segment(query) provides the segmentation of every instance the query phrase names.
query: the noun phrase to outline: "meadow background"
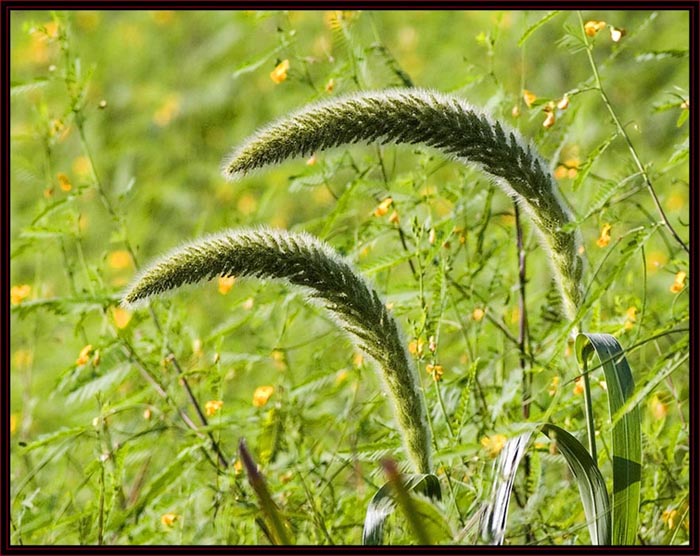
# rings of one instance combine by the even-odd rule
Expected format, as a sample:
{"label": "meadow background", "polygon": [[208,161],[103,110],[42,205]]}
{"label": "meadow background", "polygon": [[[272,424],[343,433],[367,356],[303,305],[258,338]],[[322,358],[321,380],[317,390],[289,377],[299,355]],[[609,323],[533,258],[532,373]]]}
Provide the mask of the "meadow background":
{"label": "meadow background", "polygon": [[[456,94],[522,131],[543,153],[577,216],[584,240],[588,305],[580,326],[586,331],[612,333],[625,348],[640,394],[643,446],[639,544],[680,544],[688,541],[688,253],[664,226],[644,180],[598,91],[582,41],[582,21],[606,21],[589,39],[604,91],[649,175],[661,207],[680,238],[688,238],[688,13],[638,12],[516,12],[273,12],[137,11],[13,12],[11,20],[11,536],[15,544],[266,544],[258,508],[236,455],[239,438],[245,438],[298,544],[359,544],[366,506],[385,480],[378,461],[384,456],[406,463],[377,375],[330,319],[290,287],[252,280],[215,280],[132,312],[119,308],[120,294],[145,262],[183,242],[230,227],[260,225],[312,232],[352,259],[390,304],[419,368],[436,441],[435,459],[445,495],[439,509],[453,528],[440,542],[477,543],[471,519],[490,492],[493,459],[520,422],[547,419],[584,438],[583,392],[546,258],[527,219],[516,218],[513,202],[481,174],[421,147],[359,146],[320,153],[227,184],[218,171],[225,155],[259,127],[311,101],[360,90],[413,85]],[[576,544],[589,542],[580,500],[561,457],[544,438],[534,446],[529,476],[519,476],[509,518],[508,543]],[[609,424],[602,373],[591,374],[601,468],[608,472]],[[416,542],[398,516],[387,532],[389,542]],[[527,266],[524,305],[517,263],[520,232]],[[229,468],[221,472],[210,440],[214,437]],[[209,421],[202,427],[192,398]]]}

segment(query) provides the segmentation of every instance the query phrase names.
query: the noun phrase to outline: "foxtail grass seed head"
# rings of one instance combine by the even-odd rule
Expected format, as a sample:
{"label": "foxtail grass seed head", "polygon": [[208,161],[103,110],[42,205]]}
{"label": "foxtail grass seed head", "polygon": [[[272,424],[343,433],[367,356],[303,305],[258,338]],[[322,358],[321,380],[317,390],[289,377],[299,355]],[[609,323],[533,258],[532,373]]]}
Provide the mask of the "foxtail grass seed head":
{"label": "foxtail grass seed head", "polygon": [[549,256],[562,297],[566,316],[573,320],[582,297],[583,258],[577,253],[581,234],[571,225],[571,213],[558,191],[556,183],[545,162],[537,153],[533,145],[523,140],[518,132],[479,111],[458,97],[420,89],[389,89],[380,91],[358,93],[314,103],[263,128],[248,139],[225,160],[222,170],[226,179],[235,180],[254,170],[292,158],[305,157],[323,150],[353,143],[371,143],[422,144],[434,148],[464,163],[475,165],[494,178],[501,188],[526,210],[536,226]]}
{"label": "foxtail grass seed head", "polygon": [[233,230],[203,238],[175,249],[146,268],[135,280],[124,295],[123,304],[128,307],[141,303],[148,298],[185,285],[220,276],[251,277],[282,280],[308,291],[308,299],[325,307],[361,350],[375,361],[391,401],[407,453],[416,471],[420,473],[431,473],[429,428],[417,372],[406,350],[398,325],[376,292],[353,268],[349,261],[341,257],[327,244],[308,234],[261,228]]}

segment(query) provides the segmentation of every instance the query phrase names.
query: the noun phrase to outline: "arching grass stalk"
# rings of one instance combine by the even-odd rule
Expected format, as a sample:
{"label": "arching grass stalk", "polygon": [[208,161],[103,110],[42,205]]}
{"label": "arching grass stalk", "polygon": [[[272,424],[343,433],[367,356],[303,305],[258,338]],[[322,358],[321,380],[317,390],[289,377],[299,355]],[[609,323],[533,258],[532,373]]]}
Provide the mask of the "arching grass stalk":
{"label": "arching grass stalk", "polygon": [[581,281],[584,261],[578,253],[580,234],[572,224],[571,212],[558,192],[556,184],[546,164],[531,145],[526,143],[518,132],[492,119],[457,97],[421,89],[390,89],[384,91],[360,93],[313,104],[262,129],[247,140],[225,161],[222,170],[227,179],[235,179],[255,169],[293,157],[305,156],[326,149],[359,142],[422,144],[438,149],[464,163],[473,164],[495,178],[496,182],[525,209],[536,226],[550,258],[555,278],[561,293],[566,317],[573,321],[582,298]]}
{"label": "arching grass stalk", "polygon": [[146,268],[135,280],[124,295],[123,303],[129,307],[150,297],[184,285],[219,276],[243,276],[278,279],[306,289],[309,293],[308,299],[325,307],[362,350],[376,362],[390,398],[409,458],[418,473],[431,473],[430,434],[423,398],[418,383],[418,375],[407,352],[397,324],[378,295],[352,267],[349,261],[339,256],[331,247],[308,234],[261,228],[229,231],[197,240],[172,251]]}

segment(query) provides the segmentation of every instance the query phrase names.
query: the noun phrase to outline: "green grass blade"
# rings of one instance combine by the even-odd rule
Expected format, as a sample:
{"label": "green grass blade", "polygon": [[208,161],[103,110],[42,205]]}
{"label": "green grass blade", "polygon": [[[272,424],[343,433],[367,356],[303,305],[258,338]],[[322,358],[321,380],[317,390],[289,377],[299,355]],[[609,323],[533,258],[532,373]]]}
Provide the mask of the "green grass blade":
{"label": "green grass blade", "polygon": [[[363,530],[362,545],[379,545],[383,543],[384,524],[396,507],[395,484],[390,481],[380,488],[368,505]],[[432,499],[437,500],[441,499],[441,491],[438,478],[431,474],[412,474],[401,477],[401,487],[407,492],[417,492],[425,495]]]}
{"label": "green grass blade", "polygon": [[[612,504],[612,545],[630,545],[635,543],[639,516],[641,473],[641,425],[638,407],[633,407],[612,428],[613,485]],[[607,387],[610,415],[611,420],[634,393],[634,383],[630,368],[620,345],[613,336],[605,334],[580,334],[576,340],[576,351],[579,364],[583,364],[595,352],[600,360],[604,371]]]}
{"label": "green grass blade", "polygon": [[507,441],[494,465],[496,471],[493,482],[491,498],[482,521],[482,538],[490,544],[500,545],[504,541],[509,504],[515,478],[519,464],[526,450],[534,431],[529,431]]}
{"label": "green grass blade", "polygon": [[239,451],[243,465],[246,471],[250,485],[251,485],[260,503],[261,509],[266,519],[273,541],[278,544],[288,545],[292,543],[288,533],[288,526],[279,511],[271,496],[261,473],[260,473],[247,448],[244,439],[239,442]]}
{"label": "green grass blade", "polygon": [[557,15],[559,14],[559,10],[555,10],[548,13],[536,22],[530,26],[528,28],[521,37],[518,42],[518,47],[521,47],[532,34],[539,28],[545,24]]}
{"label": "green grass blade", "polygon": [[576,438],[560,427],[546,423],[542,428],[543,432],[552,438],[556,439],[558,450],[564,457],[577,483],[587,521],[592,545],[609,545],[611,541],[610,502],[604,479],[596,464],[586,449]]}
{"label": "green grass blade", "polygon": [[[586,517],[592,544],[599,545],[610,544],[610,504],[604,479],[599,469],[584,446],[573,436],[556,425],[542,423],[540,431],[555,439],[560,452],[564,457],[576,481]],[[509,440],[501,451],[495,464],[496,472],[493,483],[491,499],[487,505],[482,521],[482,538],[491,544],[501,545],[504,539],[510,498],[513,488],[514,480],[521,460],[527,449],[534,431],[529,431]]]}

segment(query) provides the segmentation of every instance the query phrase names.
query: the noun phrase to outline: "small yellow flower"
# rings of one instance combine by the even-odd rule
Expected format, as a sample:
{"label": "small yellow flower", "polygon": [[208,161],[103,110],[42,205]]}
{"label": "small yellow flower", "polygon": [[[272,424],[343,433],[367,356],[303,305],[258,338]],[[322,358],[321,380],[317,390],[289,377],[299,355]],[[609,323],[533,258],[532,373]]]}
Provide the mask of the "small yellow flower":
{"label": "small yellow flower", "polygon": [[516,105],[512,107],[511,114],[513,118],[518,118],[520,115],[520,108]]}
{"label": "small yellow flower", "polygon": [[107,258],[107,262],[109,267],[116,270],[126,269],[131,267],[132,263],[131,255],[128,251],[124,250],[118,250],[110,252]]}
{"label": "small yellow flower", "polygon": [[610,233],[611,229],[611,225],[609,223],[605,223],[601,229],[600,235],[596,242],[597,246],[601,248],[606,247],[609,243],[611,238]]}
{"label": "small yellow flower", "polygon": [[560,377],[558,376],[554,376],[551,381],[550,384],[548,391],[549,396],[553,396],[555,395],[560,383]]}
{"label": "small yellow flower", "polygon": [[507,437],[501,434],[498,434],[491,437],[487,436],[483,437],[480,442],[483,447],[486,451],[490,458],[494,458],[498,455],[505,445],[507,441]]}
{"label": "small yellow flower", "polygon": [[254,392],[252,404],[256,407],[261,407],[265,405],[268,401],[274,392],[274,387],[267,385],[258,387]]}
{"label": "small yellow flower", "polygon": [[231,276],[227,277],[218,277],[218,290],[220,294],[225,295],[231,290],[234,284],[235,280],[235,276]]}
{"label": "small yellow flower", "polygon": [[30,295],[31,291],[31,286],[26,284],[21,285],[13,286],[10,292],[12,305],[18,305]]}
{"label": "small yellow flower", "polygon": [[115,307],[111,309],[111,315],[115,325],[119,329],[123,329],[127,327],[132,317],[131,312],[127,310],[120,307]]}
{"label": "small yellow flower", "polygon": [[485,310],[479,307],[475,308],[472,314],[472,318],[473,320],[478,322],[482,320],[485,315]]}
{"label": "small yellow flower", "polygon": [[331,93],[333,92],[335,84],[333,78],[332,78],[326,83],[325,87],[325,91],[330,94]]}
{"label": "small yellow flower", "polygon": [[166,126],[174,118],[179,114],[181,105],[181,96],[176,93],[172,93],[167,95],[162,104],[154,114],[153,121],[157,126],[162,127]]}
{"label": "small yellow flower", "polygon": [[71,191],[72,185],[68,176],[64,173],[58,173],[57,176],[60,188],[65,192]]}
{"label": "small yellow flower", "polygon": [[586,35],[590,37],[594,36],[602,29],[606,27],[606,21],[601,21],[589,20],[584,25],[584,30]]}
{"label": "small yellow flower", "polygon": [[78,366],[87,364],[90,359],[90,357],[93,347],[91,344],[88,344],[80,351],[79,356],[76,361],[76,365]]}
{"label": "small yellow flower", "polygon": [[101,360],[100,350],[95,350],[92,360],[92,363],[95,367],[99,365]]}
{"label": "small yellow flower", "polygon": [[18,420],[18,416],[15,414],[11,414],[10,419],[10,434],[13,435],[16,433]]}
{"label": "small yellow flower", "polygon": [[337,386],[344,382],[346,379],[347,381],[348,374],[347,370],[341,370],[336,377],[335,381],[335,385]]}
{"label": "small yellow flower", "polygon": [[21,350],[16,351],[13,357],[13,362],[16,367],[21,368],[27,368],[32,364],[33,360],[33,352],[23,349],[19,349]]}
{"label": "small yellow flower", "polygon": [[662,514],[661,518],[665,525],[670,529],[674,529],[677,524],[677,519],[678,521],[679,514],[677,510],[673,509],[674,510],[665,510]]}
{"label": "small yellow flower", "polygon": [[224,402],[220,400],[210,400],[205,403],[205,412],[207,416],[214,416],[223,406]]}
{"label": "small yellow flower", "polygon": [[377,217],[385,216],[388,212],[389,208],[393,202],[392,197],[387,197],[375,208],[373,214]]}
{"label": "small yellow flower", "polygon": [[566,95],[564,95],[561,100],[557,103],[557,108],[561,110],[565,110],[568,108],[569,104],[569,97]]}
{"label": "small yellow flower", "polygon": [[439,381],[443,377],[444,371],[442,365],[436,364],[427,364],[426,367],[426,372],[432,377],[435,382]]}
{"label": "small yellow flower", "polygon": [[684,289],[686,277],[687,277],[687,273],[683,271],[679,271],[675,276],[674,281],[669,290],[673,293],[678,293]]}
{"label": "small yellow flower", "polygon": [[579,395],[583,394],[584,390],[584,382],[582,377],[579,377],[575,379],[574,383],[573,394],[575,395]]}
{"label": "small yellow flower", "polygon": [[389,222],[393,224],[399,224],[400,218],[399,219],[399,214],[395,209],[389,217]]}
{"label": "small yellow flower", "polygon": [[274,83],[279,84],[286,80],[288,75],[288,71],[290,66],[289,59],[284,59],[286,60],[281,61],[270,74],[270,77]]}
{"label": "small yellow flower", "polygon": [[535,94],[528,90],[524,90],[522,91],[523,97],[523,99],[527,107],[530,108],[537,98]]}
{"label": "small yellow flower", "polygon": [[418,356],[422,355],[424,348],[424,342],[420,339],[414,339],[409,342],[408,346],[408,350],[411,355]]}
{"label": "small yellow flower", "polygon": [[543,127],[548,128],[552,127],[555,123],[556,119],[555,115],[553,111],[549,111],[551,112],[548,112],[546,117],[543,123]]}
{"label": "small yellow flower", "polygon": [[172,527],[174,524],[179,518],[179,516],[173,513],[166,513],[161,516],[161,523],[166,527]]}
{"label": "small yellow flower", "polygon": [[152,412],[150,408],[146,408],[143,413],[143,418],[146,420],[150,420],[152,416]]}
{"label": "small yellow flower", "polygon": [[243,470],[243,465],[240,459],[236,459],[233,466],[235,475],[239,475]]}
{"label": "small yellow flower", "polygon": [[627,309],[626,314],[626,319],[624,325],[624,330],[631,330],[636,322],[637,319],[636,315],[637,311],[636,307],[632,306]]}
{"label": "small yellow flower", "polygon": [[667,405],[663,402],[659,396],[655,394],[651,399],[649,404],[651,413],[655,419],[660,420],[664,419],[667,415],[668,411]]}
{"label": "small yellow flower", "polygon": [[92,167],[89,158],[86,156],[79,156],[74,159],[72,166],[72,171],[77,175],[84,178],[91,176]]}
{"label": "small yellow flower", "polygon": [[435,338],[436,337],[431,335],[429,338],[429,344],[428,348],[431,353],[435,353],[437,349],[437,343]]}

